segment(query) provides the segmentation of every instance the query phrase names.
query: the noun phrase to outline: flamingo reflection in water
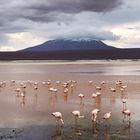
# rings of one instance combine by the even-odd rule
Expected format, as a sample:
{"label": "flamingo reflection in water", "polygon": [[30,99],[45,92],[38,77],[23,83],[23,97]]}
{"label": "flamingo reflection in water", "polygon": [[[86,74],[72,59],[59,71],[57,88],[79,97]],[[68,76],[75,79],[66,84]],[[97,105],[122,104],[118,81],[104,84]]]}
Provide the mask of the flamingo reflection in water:
{"label": "flamingo reflection in water", "polygon": [[25,105],[25,96],[26,92],[24,91],[23,90],[20,94],[20,102],[22,109]]}

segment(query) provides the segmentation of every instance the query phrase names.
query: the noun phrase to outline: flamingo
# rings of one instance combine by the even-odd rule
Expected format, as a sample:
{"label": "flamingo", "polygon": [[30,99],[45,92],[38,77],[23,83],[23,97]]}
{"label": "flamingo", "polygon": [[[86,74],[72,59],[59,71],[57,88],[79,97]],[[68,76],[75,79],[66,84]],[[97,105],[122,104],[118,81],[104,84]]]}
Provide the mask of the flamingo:
{"label": "flamingo", "polygon": [[93,83],[93,81],[91,80],[88,82],[91,86]]}
{"label": "flamingo", "polygon": [[73,86],[77,86],[77,84],[78,82],[73,80],[72,83],[75,85]]}
{"label": "flamingo", "polygon": [[48,89],[50,90],[48,91],[53,92],[57,92],[57,89],[52,87]]}
{"label": "flamingo", "polygon": [[124,119],[127,115],[127,120],[129,120],[130,122],[131,117],[130,119],[131,113],[132,112],[128,109],[124,109],[122,112],[124,115]]}
{"label": "flamingo", "polygon": [[127,102],[126,98],[123,98],[122,101],[123,105],[123,109],[127,108],[126,107],[126,100]]}
{"label": "flamingo", "polygon": [[80,99],[81,104],[84,97],[84,95],[80,93],[78,96]]}
{"label": "flamingo", "polygon": [[45,87],[46,83],[46,82],[42,82],[42,83]]}
{"label": "flamingo", "polygon": [[75,125],[77,125],[77,120],[81,118],[86,118],[84,116],[80,115],[80,111],[78,110],[74,110],[76,111],[72,111],[72,113],[75,117]]}
{"label": "flamingo", "polygon": [[38,82],[34,82],[34,85],[37,86],[38,84]]}
{"label": "flamingo", "polygon": [[122,85],[121,87],[124,89],[128,88],[127,87],[127,85]]}
{"label": "flamingo", "polygon": [[71,93],[73,93],[74,88],[74,84],[72,84],[70,85]]}
{"label": "flamingo", "polygon": [[64,84],[63,82],[63,88],[68,88],[69,84],[65,82]]}
{"label": "flamingo", "polygon": [[101,81],[100,83],[102,86],[106,84],[106,82],[105,81]]}
{"label": "flamingo", "polygon": [[[112,115],[112,113],[110,112],[106,113],[105,113],[103,117],[103,119],[107,121]],[[110,125],[110,124],[109,123],[109,125]]]}
{"label": "flamingo", "polygon": [[71,91],[73,91],[74,85],[72,84],[70,85]]}
{"label": "flamingo", "polygon": [[105,113],[103,117],[103,119],[107,120],[111,117],[112,113],[110,112],[106,113]]}
{"label": "flamingo", "polygon": [[24,89],[26,89],[26,84],[25,84],[21,87]]}
{"label": "flamingo", "polygon": [[122,85],[120,89],[121,93],[122,93],[126,90],[127,86],[126,85]]}
{"label": "flamingo", "polygon": [[59,112],[54,112],[50,115],[53,115],[56,119],[57,126],[59,127],[59,122],[61,122],[61,127],[63,127],[64,123],[63,119],[62,118],[62,114]]}
{"label": "flamingo", "polygon": [[14,80],[9,81],[13,84],[17,81]]}
{"label": "flamingo", "polygon": [[1,88],[6,86],[6,82],[0,82],[0,86]]}
{"label": "flamingo", "polygon": [[32,84],[32,81],[31,80],[27,80],[28,83],[31,84]]}
{"label": "flamingo", "polygon": [[22,89],[19,88],[15,89],[15,92],[19,93],[21,90]]}
{"label": "flamingo", "polygon": [[34,90],[37,91],[38,89],[38,87],[36,86],[34,86]]}
{"label": "flamingo", "polygon": [[95,86],[96,91],[97,90],[101,90],[101,87],[99,86]]}
{"label": "flamingo", "polygon": [[60,81],[56,81],[56,84],[60,84]]}
{"label": "flamingo", "polygon": [[118,84],[119,86],[122,85],[122,81],[120,80],[119,80],[115,82],[117,86]]}
{"label": "flamingo", "polygon": [[92,93],[92,98],[95,99],[98,95],[96,93]]}
{"label": "flamingo", "polygon": [[24,92],[20,92],[22,93],[20,94],[23,99],[25,97],[25,93]]}
{"label": "flamingo", "polygon": [[69,88],[64,88],[64,91],[62,91],[66,94],[67,94],[69,90],[67,89]]}
{"label": "flamingo", "polygon": [[96,92],[96,95],[99,96],[102,94],[100,92]]}
{"label": "flamingo", "polygon": [[77,81],[73,80],[72,82],[76,84],[79,83]]}
{"label": "flamingo", "polygon": [[124,93],[125,89],[124,88],[120,88],[121,93]]}
{"label": "flamingo", "polygon": [[94,111],[93,109],[91,113],[92,115],[91,120],[95,122],[97,121],[98,113],[101,111],[98,109],[94,109]]}
{"label": "flamingo", "polygon": [[15,92],[17,92],[17,96],[19,96],[19,95],[21,91],[21,90],[22,89],[19,88],[15,89]]}
{"label": "flamingo", "polygon": [[112,93],[116,92],[116,89],[114,88],[110,88],[110,90]]}

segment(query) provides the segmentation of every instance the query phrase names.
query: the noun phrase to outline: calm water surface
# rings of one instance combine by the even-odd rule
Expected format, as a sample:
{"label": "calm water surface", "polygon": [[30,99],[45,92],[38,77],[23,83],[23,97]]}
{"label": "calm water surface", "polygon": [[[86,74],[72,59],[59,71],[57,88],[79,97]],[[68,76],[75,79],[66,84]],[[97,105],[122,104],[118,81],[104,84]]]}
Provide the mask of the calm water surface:
{"label": "calm water surface", "polygon": [[[75,61],[71,62],[61,61],[24,61],[2,62],[0,64],[0,77],[1,81],[6,81],[7,83],[6,87],[0,89],[0,127],[15,127],[19,128],[22,127],[27,128],[24,133],[27,137],[26,140],[31,138],[43,140],[56,139],[83,139],[87,140],[94,139],[140,139],[140,114],[139,110],[140,100],[140,61],[135,61],[127,60],[121,61]],[[122,105],[121,100],[122,96],[119,90],[114,83],[117,80],[122,80],[128,87],[124,94],[127,96],[127,106],[132,112],[131,124],[127,122],[123,122],[122,109]],[[27,88],[25,89],[26,95],[24,99],[16,96],[15,89],[19,87],[21,82],[25,84],[28,79],[35,82],[39,82],[38,91],[35,92],[32,85],[27,84]],[[66,97],[63,92],[62,86],[55,83],[56,80],[60,80],[62,83],[70,79],[79,81],[77,85],[72,92],[70,92]],[[59,111],[63,114],[63,118],[65,123],[63,130],[56,130],[55,121],[51,114],[51,113],[55,111]],[[100,82],[103,80],[107,82],[106,86],[101,90],[102,95],[94,101],[91,97],[91,93],[96,92],[95,86],[100,86]],[[91,111],[96,108],[101,109],[99,117],[100,122],[96,125],[91,123]],[[80,119],[76,128],[74,122],[74,118],[70,112],[74,110],[80,110],[83,115],[85,115],[85,119]],[[52,86],[58,89],[57,95],[51,94],[49,91],[47,86],[43,86],[41,82],[49,79],[53,80],[52,81]],[[104,113],[109,112],[110,110],[112,113],[112,117],[109,122],[105,122],[102,118]],[[86,96],[81,104],[78,95],[79,93],[82,93]],[[112,94],[108,88],[113,87],[117,89],[116,93]],[[89,86],[88,82],[89,80],[93,80],[94,84]],[[11,84],[10,81],[12,79],[16,80],[16,84]],[[41,134],[32,135],[32,133],[36,133],[36,131]]]}

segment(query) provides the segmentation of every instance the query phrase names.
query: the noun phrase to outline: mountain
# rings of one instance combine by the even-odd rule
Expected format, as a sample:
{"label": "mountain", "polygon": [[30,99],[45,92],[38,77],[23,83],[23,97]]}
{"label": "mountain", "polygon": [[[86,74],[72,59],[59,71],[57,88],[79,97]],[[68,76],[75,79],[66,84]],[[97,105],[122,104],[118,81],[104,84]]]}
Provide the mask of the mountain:
{"label": "mountain", "polygon": [[39,45],[32,47],[27,48],[23,50],[21,50],[19,51],[26,52],[37,52],[41,51],[39,52],[50,51],[72,51],[76,50],[74,51],[81,50],[104,50],[113,49],[117,49],[117,48],[110,46],[107,45],[101,41],[95,40],[67,40],[60,39],[56,40],[51,40]]}

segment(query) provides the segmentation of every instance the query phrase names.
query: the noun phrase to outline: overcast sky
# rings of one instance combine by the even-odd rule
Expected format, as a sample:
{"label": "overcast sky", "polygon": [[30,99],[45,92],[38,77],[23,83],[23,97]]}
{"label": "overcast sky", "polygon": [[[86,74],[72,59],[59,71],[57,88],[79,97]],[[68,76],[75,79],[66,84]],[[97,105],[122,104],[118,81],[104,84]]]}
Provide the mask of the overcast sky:
{"label": "overcast sky", "polygon": [[123,48],[132,47],[140,47],[140,0],[0,0],[0,51],[13,51],[33,46],[44,42],[48,40],[57,39],[94,39],[101,40],[110,45]]}

